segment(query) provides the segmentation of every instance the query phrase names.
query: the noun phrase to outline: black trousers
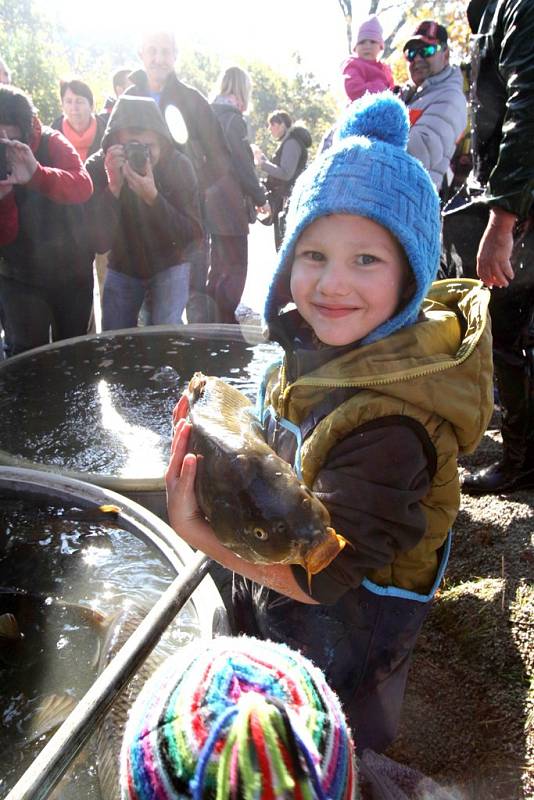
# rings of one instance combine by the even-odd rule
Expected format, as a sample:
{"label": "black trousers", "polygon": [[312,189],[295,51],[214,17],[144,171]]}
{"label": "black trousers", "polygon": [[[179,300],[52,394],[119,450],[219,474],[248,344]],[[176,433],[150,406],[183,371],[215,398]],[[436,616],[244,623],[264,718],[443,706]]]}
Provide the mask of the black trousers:
{"label": "black trousers", "polygon": [[234,574],[233,601],[234,622],[238,632],[283,643],[301,652],[323,670],[329,684],[338,695],[353,732],[358,754],[367,748],[381,753],[396,737],[413,648],[431,603],[396,597],[378,595],[362,587],[350,590],[334,605],[310,605],[297,602]]}
{"label": "black trousers", "polygon": [[235,324],[235,311],[241,299],[245,285],[247,274],[248,252],[248,235],[234,236],[226,236],[211,234],[210,266],[207,283],[207,294],[213,300],[210,322],[228,323]]}
{"label": "black trousers", "polygon": [[93,277],[92,271],[86,276],[59,284],[52,288],[34,286],[0,275],[0,293],[2,312],[6,336],[6,355],[14,355],[50,342],[86,334],[93,304]]}
{"label": "black trousers", "polygon": [[[508,288],[492,288],[489,308],[492,326],[494,366],[502,414],[503,458],[505,466],[514,472],[534,468],[534,228],[526,227],[515,232],[511,261],[515,276]],[[489,210],[483,203],[471,202],[445,212],[443,219],[443,237],[442,268],[447,276],[476,278],[476,259],[479,242],[488,222]]]}

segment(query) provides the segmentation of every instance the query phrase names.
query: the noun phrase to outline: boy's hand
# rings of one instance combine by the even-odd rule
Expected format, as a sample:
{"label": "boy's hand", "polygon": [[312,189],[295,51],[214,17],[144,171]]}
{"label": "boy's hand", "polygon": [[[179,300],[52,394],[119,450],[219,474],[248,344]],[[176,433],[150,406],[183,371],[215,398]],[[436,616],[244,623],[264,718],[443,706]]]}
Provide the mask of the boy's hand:
{"label": "boy's hand", "polygon": [[187,529],[190,524],[204,519],[197,502],[194,490],[197,458],[194,454],[187,452],[190,432],[192,425],[182,418],[176,422],[171,449],[171,454],[169,464],[165,476],[167,495],[168,516],[171,526],[187,540]]}
{"label": "boy's hand", "polygon": [[158,193],[155,183],[150,159],[147,159],[146,166],[146,171],[145,175],[141,175],[132,168],[128,162],[125,162],[123,169],[123,175],[130,189],[148,205],[151,206],[155,203]]}
{"label": "boy's hand", "polygon": [[172,415],[173,429],[175,429],[179,420],[186,418],[188,414],[189,410],[189,402],[188,398],[186,394],[182,394],[180,399],[174,409]]}
{"label": "boy's hand", "polygon": [[124,149],[122,145],[115,144],[109,147],[106,152],[104,160],[104,164],[108,181],[108,185],[111,192],[114,196],[118,198],[124,181],[123,172],[123,168],[126,161],[124,154]]}

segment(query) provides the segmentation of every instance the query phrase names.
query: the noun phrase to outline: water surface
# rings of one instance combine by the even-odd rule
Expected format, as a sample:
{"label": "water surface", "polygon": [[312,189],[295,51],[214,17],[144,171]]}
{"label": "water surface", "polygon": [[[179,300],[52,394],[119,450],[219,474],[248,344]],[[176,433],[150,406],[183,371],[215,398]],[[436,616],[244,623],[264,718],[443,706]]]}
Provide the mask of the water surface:
{"label": "water surface", "polygon": [[[80,699],[96,678],[107,628],[121,610],[133,606],[149,609],[176,575],[173,569],[153,545],[112,522],[74,519],[81,512],[43,502],[39,504],[0,493],[0,614],[10,613],[16,618],[23,638],[15,642],[0,638],[0,796],[4,796],[28,767],[47,740],[47,735],[35,738],[35,719],[38,708],[51,696]],[[56,797],[65,799],[96,800],[99,796],[93,745],[86,748],[85,754],[63,782]],[[167,636],[163,651],[170,653],[199,635],[199,624],[194,606],[188,602]]]}
{"label": "water surface", "polygon": [[105,474],[125,478],[161,478],[167,465],[171,433],[171,412],[194,372],[198,370],[224,379],[241,390],[253,401],[265,367],[279,356],[279,348],[271,344],[249,345],[236,334],[235,340],[200,337],[185,333],[118,334],[114,337],[89,337],[76,343],[39,352],[5,365],[0,371],[0,447],[9,453],[38,463],[55,465],[76,472]]}

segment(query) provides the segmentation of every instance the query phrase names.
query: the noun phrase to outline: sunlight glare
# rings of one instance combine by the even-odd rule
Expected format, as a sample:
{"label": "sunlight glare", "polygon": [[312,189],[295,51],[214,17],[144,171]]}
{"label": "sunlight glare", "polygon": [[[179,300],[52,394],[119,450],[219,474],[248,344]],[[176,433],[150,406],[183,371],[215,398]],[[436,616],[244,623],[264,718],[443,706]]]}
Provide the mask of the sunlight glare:
{"label": "sunlight glare", "polygon": [[125,462],[120,474],[121,477],[136,477],[140,475],[139,462],[143,465],[143,475],[158,477],[162,475],[166,467],[166,462],[163,458],[160,447],[160,440],[157,434],[141,426],[129,423],[122,417],[115,407],[108,383],[104,380],[100,380],[98,384],[98,392],[101,405],[102,424],[119,443],[126,453]]}

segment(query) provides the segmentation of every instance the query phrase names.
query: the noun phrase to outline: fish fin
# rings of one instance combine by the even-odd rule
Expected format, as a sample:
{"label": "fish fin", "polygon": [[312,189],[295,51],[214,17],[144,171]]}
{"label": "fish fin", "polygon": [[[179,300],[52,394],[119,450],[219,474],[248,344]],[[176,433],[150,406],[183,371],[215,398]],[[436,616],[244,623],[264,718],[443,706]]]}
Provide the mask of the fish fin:
{"label": "fish fin", "polygon": [[306,568],[308,587],[308,592],[311,596],[311,583],[313,575],[313,573],[307,569]]}
{"label": "fish fin", "polygon": [[120,514],[121,510],[117,505],[111,504],[103,504],[98,507],[99,511],[107,515],[112,515],[115,519]]}
{"label": "fish fin", "polygon": [[15,641],[21,638],[21,633],[16,619],[14,615],[10,613],[5,613],[0,616],[0,639]]}
{"label": "fish fin", "polygon": [[107,628],[111,619],[110,615],[97,608],[79,603],[64,601],[59,601],[59,605],[65,608],[78,612],[81,617],[88,623],[98,628]]}
{"label": "fish fin", "polygon": [[201,372],[195,372],[188,385],[188,390],[190,394],[191,398],[191,405],[195,402],[203,395],[205,388],[207,379],[205,375]]}
{"label": "fish fin", "polygon": [[71,695],[65,694],[52,694],[44,697],[36,710],[34,715],[31,720],[30,727],[27,738],[28,742],[36,741],[44,735],[49,733],[61,725],[69,715],[77,704],[77,702]]}
{"label": "fish fin", "polygon": [[307,573],[314,575],[320,572],[328,566],[339,554],[348,542],[342,535],[338,534],[332,527],[328,526],[326,529],[328,536],[317,544],[313,549],[306,554],[304,565]]}

